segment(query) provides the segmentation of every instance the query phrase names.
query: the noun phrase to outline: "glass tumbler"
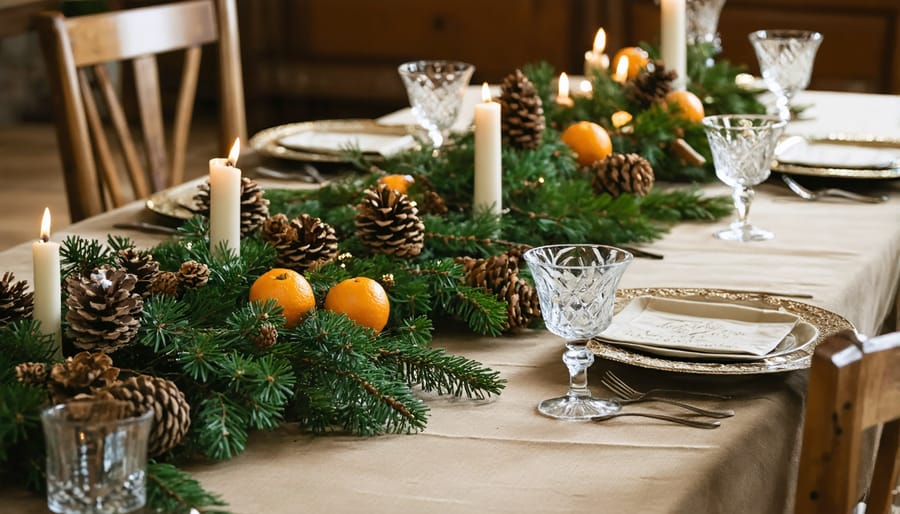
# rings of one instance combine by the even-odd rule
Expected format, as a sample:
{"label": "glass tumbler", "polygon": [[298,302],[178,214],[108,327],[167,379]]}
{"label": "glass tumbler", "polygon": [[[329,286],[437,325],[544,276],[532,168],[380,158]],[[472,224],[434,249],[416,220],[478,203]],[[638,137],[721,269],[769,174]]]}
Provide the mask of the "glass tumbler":
{"label": "glass tumbler", "polygon": [[146,502],[145,476],[148,436],[153,420],[152,409],[139,416],[122,419],[98,420],[92,417],[85,419],[74,413],[71,406],[63,404],[45,409],[41,415],[46,447],[46,471],[48,508],[55,513],[126,513],[142,508]]}

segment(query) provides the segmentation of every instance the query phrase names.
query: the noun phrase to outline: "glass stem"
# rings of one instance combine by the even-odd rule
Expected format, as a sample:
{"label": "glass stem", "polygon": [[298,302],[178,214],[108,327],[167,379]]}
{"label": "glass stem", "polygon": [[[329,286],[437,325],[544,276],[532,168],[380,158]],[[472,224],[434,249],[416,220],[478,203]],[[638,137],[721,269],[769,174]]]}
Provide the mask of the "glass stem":
{"label": "glass stem", "polygon": [[588,380],[587,371],[595,359],[592,352],[586,348],[586,340],[570,342],[566,344],[567,350],[563,355],[562,359],[569,371],[570,376],[569,389],[567,395],[571,398],[589,398],[591,395],[588,385]]}
{"label": "glass stem", "polygon": [[752,188],[744,186],[738,186],[733,189],[733,200],[737,216],[737,224],[742,227],[748,224],[747,218],[748,219],[751,203],[755,194]]}
{"label": "glass stem", "polygon": [[783,120],[790,121],[791,117],[790,105],[791,99],[787,94],[778,96],[776,103],[777,114],[779,118]]}

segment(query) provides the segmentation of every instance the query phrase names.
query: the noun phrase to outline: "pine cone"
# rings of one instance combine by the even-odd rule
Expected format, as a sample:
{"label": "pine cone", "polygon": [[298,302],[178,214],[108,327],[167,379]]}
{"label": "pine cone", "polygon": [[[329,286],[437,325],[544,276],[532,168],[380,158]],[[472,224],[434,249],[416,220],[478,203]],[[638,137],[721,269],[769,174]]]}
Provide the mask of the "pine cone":
{"label": "pine cone", "polygon": [[476,259],[469,257],[457,258],[456,262],[462,263],[465,273],[464,281],[468,285],[481,288],[507,302],[507,321],[504,326],[505,331],[527,326],[533,320],[540,315],[540,308],[536,292],[529,283],[518,277],[519,268],[518,264],[521,253],[521,249],[512,249],[507,253],[493,256],[487,259]]}
{"label": "pine cone", "polygon": [[137,280],[136,276],[121,270],[100,269],[85,280],[69,276],[66,282],[68,296],[66,303],[68,310],[66,317],[68,324],[67,335],[72,338],[75,346],[81,349],[112,352],[130,343],[137,334],[140,324],[140,315],[143,305],[142,297],[133,291]]}
{"label": "pine cone", "polygon": [[32,315],[33,307],[33,293],[27,291],[28,286],[26,281],[20,281],[13,283],[14,275],[10,272],[5,272],[0,280],[0,326],[19,320],[28,318]]}
{"label": "pine cone", "polygon": [[184,437],[190,426],[190,407],[183,394],[173,382],[162,378],[139,374],[108,388],[109,393],[116,399],[128,402],[131,406],[131,415],[139,415],[150,408],[154,410],[154,421],[148,440],[148,455],[158,456],[174,448]]}
{"label": "pine cone", "polygon": [[197,289],[206,285],[209,279],[210,271],[207,265],[191,260],[182,263],[178,272],[178,278],[180,286],[184,289]]}
{"label": "pine cone", "polygon": [[425,193],[423,201],[422,210],[422,214],[430,214],[440,216],[446,214],[449,210],[444,200],[437,192],[430,190]]}
{"label": "pine cone", "polygon": [[45,364],[40,362],[24,362],[17,365],[15,369],[16,378],[19,383],[37,385],[42,385],[46,383],[48,376],[47,370]]}
{"label": "pine cone", "polygon": [[546,126],[542,102],[534,85],[522,71],[518,69],[513,73],[507,76],[502,83],[500,100],[501,108],[501,129],[504,142],[517,149],[533,149],[539,145]]}
{"label": "pine cone", "polygon": [[614,198],[625,192],[641,196],[648,194],[652,188],[654,180],[654,172],[649,162],[640,155],[631,153],[627,154],[614,153],[590,167],[593,174],[592,186],[595,194],[609,193]]}
{"label": "pine cone", "polygon": [[264,350],[274,345],[277,341],[277,335],[278,337],[277,329],[272,323],[265,322],[260,325],[259,332],[251,337],[252,341],[258,350]]}
{"label": "pine cone", "polygon": [[163,271],[157,274],[150,286],[149,293],[155,295],[162,295],[176,297],[180,294],[181,282],[180,276],[177,272]]}
{"label": "pine cone", "polygon": [[[241,235],[246,236],[262,225],[269,215],[269,200],[264,198],[264,192],[255,181],[247,177],[241,177],[241,194],[240,201]],[[210,206],[209,181],[197,185],[198,193],[194,196],[195,212],[209,218]]]}
{"label": "pine cone", "polygon": [[112,398],[107,392],[103,391],[93,394],[80,394],[66,401],[68,416],[67,420],[76,421],[85,421],[89,420],[95,422],[110,421],[124,419],[132,416],[131,411],[131,406],[126,402]]}
{"label": "pine cone", "polygon": [[400,193],[384,185],[378,185],[365,191],[365,198],[357,207],[357,214],[355,218],[356,233],[360,240],[374,252],[403,257],[419,255],[424,245],[424,225],[418,216],[418,210],[415,203],[406,194]]}
{"label": "pine cone", "polygon": [[289,221],[284,214],[278,214],[264,221],[261,233],[264,240],[276,248],[277,254],[276,262],[280,266],[300,272],[325,263],[333,259],[338,254],[338,242],[334,228],[320,219],[304,214]]}
{"label": "pine cone", "polygon": [[656,102],[663,101],[668,93],[672,90],[672,83],[677,74],[674,70],[666,70],[664,64],[660,61],[656,61],[643,68],[636,78],[627,85],[625,95],[627,99],[644,109],[649,107]]}
{"label": "pine cone", "polygon": [[140,251],[132,247],[120,250],[118,251],[117,259],[119,266],[127,272],[136,276],[137,280],[133,291],[143,297],[149,296],[150,287],[159,270],[159,264],[148,251]]}
{"label": "pine cone", "polygon": [[55,364],[51,369],[47,380],[54,403],[61,403],[80,394],[90,394],[96,389],[102,389],[114,384],[117,380],[120,370],[113,366],[113,361],[107,354],[100,352],[80,352],[74,356],[67,358],[63,363]]}

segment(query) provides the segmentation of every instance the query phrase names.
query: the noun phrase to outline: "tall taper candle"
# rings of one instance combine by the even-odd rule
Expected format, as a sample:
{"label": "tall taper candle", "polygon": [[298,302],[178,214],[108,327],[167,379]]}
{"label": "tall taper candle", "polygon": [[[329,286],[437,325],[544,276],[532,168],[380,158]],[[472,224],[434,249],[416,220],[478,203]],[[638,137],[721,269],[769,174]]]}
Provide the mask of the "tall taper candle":
{"label": "tall taper candle", "polygon": [[684,90],[687,83],[686,69],[687,65],[686,30],[686,13],[685,0],[660,0],[661,6],[661,57],[666,69],[675,71],[677,75],[673,83],[673,90]]}
{"label": "tall taper candle", "polygon": [[475,211],[488,211],[493,214],[499,216],[502,210],[501,108],[499,103],[491,101],[491,94],[488,85],[484,83],[482,89],[482,103],[477,104],[475,108],[475,157],[474,196],[473,205]]}
{"label": "tall taper candle", "polygon": [[61,357],[61,283],[60,260],[60,244],[50,241],[50,224],[51,220],[49,208],[45,208],[41,222],[40,237],[32,246],[34,294],[33,301],[33,319],[40,322],[41,333],[53,335],[55,352],[57,357]]}
{"label": "tall taper candle", "polygon": [[240,226],[241,170],[236,165],[240,149],[240,140],[236,139],[227,159],[217,158],[209,160],[210,212],[210,249],[217,252],[219,247],[224,242],[227,248],[236,255],[240,255]]}

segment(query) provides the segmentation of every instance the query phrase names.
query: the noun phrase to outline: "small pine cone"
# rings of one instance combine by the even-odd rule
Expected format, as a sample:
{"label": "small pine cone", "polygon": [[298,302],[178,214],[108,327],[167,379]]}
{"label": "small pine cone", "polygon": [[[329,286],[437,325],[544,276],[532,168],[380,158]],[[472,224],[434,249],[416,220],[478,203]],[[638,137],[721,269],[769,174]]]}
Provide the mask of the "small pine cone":
{"label": "small pine cone", "polygon": [[148,296],[151,284],[156,276],[159,272],[159,264],[148,251],[140,251],[135,248],[127,248],[119,251],[117,257],[118,265],[127,272],[136,276],[137,280],[135,285],[134,292],[144,297]]}
{"label": "small pine cone", "polygon": [[518,277],[518,263],[521,253],[521,249],[515,248],[504,254],[497,255],[486,259],[476,259],[468,257],[458,258],[456,262],[461,263],[465,271],[464,281],[468,285],[482,288],[507,302],[507,321],[504,325],[504,330],[507,331],[526,326],[533,320],[541,314],[535,290],[529,283]]}
{"label": "small pine cone", "polygon": [[334,228],[320,219],[304,214],[289,221],[284,214],[278,214],[264,221],[261,232],[263,239],[276,248],[277,255],[276,262],[280,266],[300,272],[330,261],[338,254],[338,240]]}
{"label": "small pine cone", "polygon": [[677,74],[674,70],[667,70],[661,61],[656,61],[643,68],[642,70],[634,80],[630,82],[626,88],[625,95],[628,100],[645,109],[657,102],[663,101],[668,93],[672,90],[672,83]]}
{"label": "small pine cone", "polygon": [[40,362],[24,362],[17,365],[15,369],[15,373],[17,381],[24,384],[41,385],[45,384],[48,377],[48,373],[45,364]]}
{"label": "small pine cone", "polygon": [[173,382],[162,378],[139,374],[108,388],[109,393],[116,399],[128,402],[131,406],[131,415],[140,415],[152,407],[154,421],[148,440],[148,455],[157,456],[169,451],[182,441],[190,426],[190,407],[183,394]]}
{"label": "small pine cone", "polygon": [[13,282],[15,276],[10,272],[5,272],[0,280],[0,326],[19,320],[28,318],[32,315],[33,307],[33,293],[26,290],[28,286],[26,281]]}
{"label": "small pine cone", "polygon": [[[246,236],[262,225],[269,215],[269,200],[264,198],[264,192],[255,181],[247,177],[241,177],[241,194],[240,201],[241,235]],[[198,191],[194,196],[195,212],[209,218],[210,208],[209,181],[197,185]]]}
{"label": "small pine cone", "polygon": [[120,369],[113,366],[113,361],[107,354],[100,352],[80,352],[74,356],[68,358],[63,362],[55,365],[51,368],[47,382],[50,387],[52,398],[55,403],[60,403],[79,394],[89,393],[93,390],[108,387],[117,381]]}
{"label": "small pine cone", "polygon": [[592,186],[595,194],[609,193],[612,197],[617,197],[623,193],[631,193],[643,197],[651,191],[654,181],[654,173],[652,167],[648,161],[640,155],[631,153],[627,154],[614,153],[590,167],[593,175]]}
{"label": "small pine cone", "polygon": [[513,73],[507,76],[502,83],[500,100],[501,108],[501,129],[504,142],[517,149],[534,149],[539,145],[546,125],[542,101],[534,85],[522,71],[518,69]]}
{"label": "small pine cone", "polygon": [[176,297],[180,294],[181,280],[178,272],[162,271],[157,274],[150,286],[149,293],[155,295],[162,295]]}
{"label": "small pine cone", "polygon": [[508,331],[522,327],[526,327],[535,319],[541,316],[539,300],[536,290],[531,284],[518,277],[513,284],[507,290],[505,295],[508,305]]}
{"label": "small pine cone", "polygon": [[357,214],[355,218],[356,233],[360,240],[374,252],[403,257],[412,257],[420,254],[424,245],[424,225],[418,216],[417,205],[406,194],[400,193],[382,184],[366,190],[364,199],[357,207]]}
{"label": "small pine cone", "polygon": [[422,210],[422,214],[430,214],[440,216],[446,214],[449,210],[443,198],[435,191],[427,191],[424,195]]}
{"label": "small pine cone", "polygon": [[277,341],[278,334],[275,325],[265,322],[260,325],[259,330],[255,335],[251,336],[252,341],[258,350],[264,350],[274,345]]}
{"label": "small pine cone", "polygon": [[66,320],[68,324],[67,335],[72,338],[75,346],[81,349],[111,352],[131,343],[138,331],[143,304],[141,296],[133,291],[137,280],[136,276],[121,270],[100,269],[86,278],[71,277],[65,282],[68,294],[66,301],[68,309]]}
{"label": "small pine cone", "polygon": [[208,281],[210,273],[208,265],[191,260],[183,263],[177,273],[179,282],[182,289],[197,289],[206,285]]}

